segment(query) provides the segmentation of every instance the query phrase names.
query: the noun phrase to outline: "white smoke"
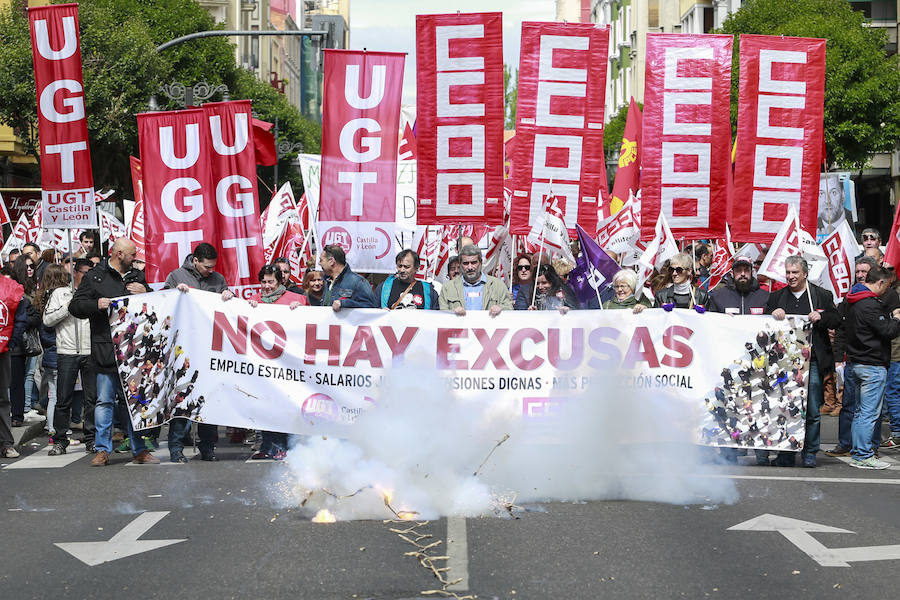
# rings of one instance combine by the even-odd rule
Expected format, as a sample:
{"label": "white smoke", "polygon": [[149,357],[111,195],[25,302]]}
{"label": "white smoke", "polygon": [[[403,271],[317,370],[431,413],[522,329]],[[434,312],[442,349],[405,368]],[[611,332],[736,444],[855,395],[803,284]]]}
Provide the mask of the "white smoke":
{"label": "white smoke", "polygon": [[[703,450],[692,443],[697,416],[683,413],[683,405],[664,405],[645,392],[627,391],[596,380],[584,395],[563,402],[554,418],[523,419],[521,407],[477,402],[454,397],[432,368],[408,365],[395,371],[380,391],[375,407],[360,415],[353,427],[353,441],[320,436],[306,438],[288,453],[288,472],[272,487],[280,505],[303,506],[312,515],[326,508],[340,520],[392,517],[384,498],[396,512],[414,511],[414,518],[432,519],[442,516],[475,516],[493,513],[515,497],[515,504],[538,501],[625,499],[674,503],[733,503],[739,498],[732,480],[701,476],[711,470]],[[509,440],[497,446],[507,433]]]}

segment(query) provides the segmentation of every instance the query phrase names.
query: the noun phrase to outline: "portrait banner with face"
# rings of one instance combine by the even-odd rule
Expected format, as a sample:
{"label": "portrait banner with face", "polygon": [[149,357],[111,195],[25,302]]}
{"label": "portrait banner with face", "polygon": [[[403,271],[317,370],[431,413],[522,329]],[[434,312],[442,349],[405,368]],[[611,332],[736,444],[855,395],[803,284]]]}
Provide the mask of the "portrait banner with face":
{"label": "portrait banner with face", "polygon": [[816,235],[817,242],[821,243],[846,222],[851,231],[855,233],[855,197],[854,188],[848,172],[820,173]]}

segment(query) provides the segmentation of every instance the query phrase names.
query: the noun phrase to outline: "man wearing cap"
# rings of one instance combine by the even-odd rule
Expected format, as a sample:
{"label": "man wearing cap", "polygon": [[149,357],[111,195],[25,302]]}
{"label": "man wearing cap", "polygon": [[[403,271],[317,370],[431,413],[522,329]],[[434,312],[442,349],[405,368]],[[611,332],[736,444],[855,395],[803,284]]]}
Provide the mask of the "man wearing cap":
{"label": "man wearing cap", "polygon": [[[716,288],[710,292],[707,308],[709,311],[735,315],[763,315],[769,298],[769,292],[761,288],[759,282],[753,275],[753,264],[747,256],[739,256],[734,259],[731,272],[732,277],[723,285]],[[757,465],[768,465],[768,450],[756,450]],[[733,449],[723,449],[722,456],[733,463],[737,455]]]}

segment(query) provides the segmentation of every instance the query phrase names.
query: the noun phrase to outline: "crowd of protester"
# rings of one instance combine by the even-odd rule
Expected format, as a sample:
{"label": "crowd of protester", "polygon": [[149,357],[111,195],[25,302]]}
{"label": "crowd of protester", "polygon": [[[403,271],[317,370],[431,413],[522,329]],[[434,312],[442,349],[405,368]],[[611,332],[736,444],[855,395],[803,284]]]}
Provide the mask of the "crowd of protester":
{"label": "crowd of protester", "polygon": [[[839,440],[828,456],[850,456],[850,465],[871,470],[889,466],[878,458],[879,449],[900,447],[900,299],[894,267],[883,264],[880,233],[867,228],[862,234],[862,250],[856,261],[855,284],[845,300],[835,307],[831,293],[808,281],[808,263],[798,256],[785,261],[786,286],[757,275],[760,264],[739,255],[720,283],[710,290],[712,253],[708,244],[696,243],[670,259],[643,286],[633,268],[620,269],[605,292],[583,306],[567,281],[573,264],[544,254],[519,254],[511,263],[510,285],[485,271],[481,248],[463,237],[440,279],[427,282],[416,278],[421,258],[409,248],[396,255],[396,272],[376,284],[352,269],[341,246],[326,246],[320,250],[317,268],[309,268],[300,281],[293,280],[289,258],[280,256],[258,271],[259,293],[249,300],[250,305],[281,304],[292,310],[304,306],[326,306],[335,311],[357,308],[444,310],[464,317],[468,311],[541,310],[622,309],[636,313],[655,308],[748,315],[770,314],[779,321],[797,315],[808,317],[809,367],[804,379],[796,352],[784,350],[789,341],[762,331],[756,345],[747,344],[753,360],[736,374],[725,368],[714,396],[705,400],[713,426],[702,433],[709,442],[720,436],[755,449],[757,465],[795,466],[815,467],[819,446],[821,414],[839,417]],[[71,444],[84,443],[94,466],[108,465],[111,452],[131,452],[135,463],[154,464],[160,428],[134,430],[125,400],[128,393],[145,403],[154,390],[122,389],[115,364],[121,340],[112,338],[108,321],[111,298],[150,291],[134,243],[124,238],[115,241],[102,258],[95,234],[87,231],[80,236],[81,248],[72,255],[30,243],[4,257],[2,276],[15,282],[16,307],[7,351],[0,354],[0,457],[17,458],[11,429],[45,418],[53,455],[65,454]],[[216,267],[218,256],[213,245],[203,242],[166,278],[164,287],[187,291],[192,288],[218,293],[226,302],[234,296]],[[251,432],[230,430],[231,442],[254,444],[252,459],[283,459],[290,443],[286,433]],[[188,462],[183,448],[193,442],[188,415],[172,412],[166,441],[172,462]],[[199,422],[196,434],[200,460],[217,461],[218,426]],[[153,374],[163,349],[153,350],[152,336],[146,335],[146,370]],[[766,447],[787,437],[798,452],[778,452],[773,461]],[[786,423],[791,417],[805,421],[805,440],[795,440]],[[740,407],[741,388],[749,386],[752,376],[763,391],[754,400],[749,392]],[[882,409],[890,420],[891,436],[881,440]],[[723,459],[734,462],[740,449],[721,448]],[[765,431],[751,415],[765,412]]]}

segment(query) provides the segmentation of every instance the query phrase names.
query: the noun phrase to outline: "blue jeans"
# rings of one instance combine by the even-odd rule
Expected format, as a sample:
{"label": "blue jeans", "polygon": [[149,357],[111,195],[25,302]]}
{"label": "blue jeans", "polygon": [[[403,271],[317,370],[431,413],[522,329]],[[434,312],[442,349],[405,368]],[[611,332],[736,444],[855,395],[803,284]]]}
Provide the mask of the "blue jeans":
{"label": "blue jeans", "polygon": [[862,460],[873,456],[875,449],[873,441],[873,428],[879,424],[888,369],[882,366],[852,364],[853,376],[859,383],[859,394],[851,430],[852,446],[851,454],[855,459]]}
{"label": "blue jeans", "polygon": [[[884,394],[884,400],[890,419],[891,431],[893,436],[900,437],[900,362],[891,362],[888,368],[887,375],[887,381]],[[880,430],[880,423],[877,428]]]}
{"label": "blue jeans", "polygon": [[[853,368],[858,365],[849,361],[845,363],[844,376],[844,388],[842,404],[838,425],[838,442],[840,446],[849,449],[853,448],[852,432],[855,415],[858,405],[860,382],[853,372]],[[881,430],[880,423],[876,421],[872,436],[873,447],[878,447],[881,442]]]}
{"label": "blue jeans", "polygon": [[[95,446],[97,450],[112,453],[112,431],[113,417],[118,397],[123,394],[117,373],[97,373],[97,402],[94,416],[96,431]],[[128,434],[132,453],[135,457],[140,452],[148,449],[143,438],[135,434],[130,418],[126,419]]]}
{"label": "blue jeans", "polygon": [[24,379],[25,399],[25,413],[39,405],[38,392],[34,384],[34,375],[41,355],[27,357],[25,360],[25,375]]}
{"label": "blue jeans", "polygon": [[821,420],[820,409],[824,401],[824,391],[822,374],[815,360],[811,360],[808,375],[808,395],[805,420],[805,435],[803,453],[814,454],[820,450],[820,424]]}

